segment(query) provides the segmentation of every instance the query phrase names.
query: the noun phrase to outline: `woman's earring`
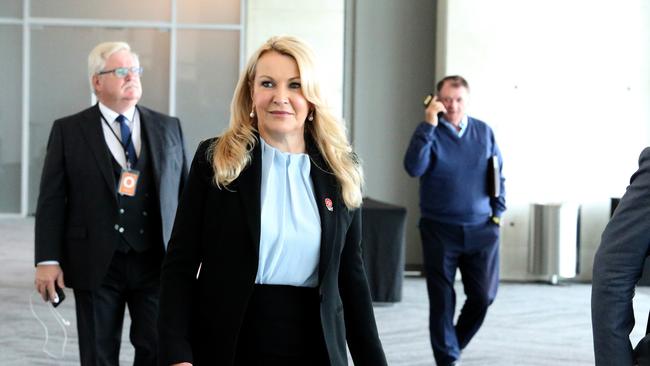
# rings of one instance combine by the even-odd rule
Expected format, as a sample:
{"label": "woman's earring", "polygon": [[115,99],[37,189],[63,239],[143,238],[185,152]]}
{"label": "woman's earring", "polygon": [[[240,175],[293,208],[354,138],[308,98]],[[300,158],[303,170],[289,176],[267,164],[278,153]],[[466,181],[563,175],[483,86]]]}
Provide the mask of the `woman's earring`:
{"label": "woman's earring", "polygon": [[250,115],[249,113],[250,118],[254,118],[255,117],[255,113],[254,110],[255,109],[251,110]]}
{"label": "woman's earring", "polygon": [[314,120],[314,111],[312,111],[314,110],[310,111],[310,113],[308,117],[308,121],[310,121],[310,122]]}

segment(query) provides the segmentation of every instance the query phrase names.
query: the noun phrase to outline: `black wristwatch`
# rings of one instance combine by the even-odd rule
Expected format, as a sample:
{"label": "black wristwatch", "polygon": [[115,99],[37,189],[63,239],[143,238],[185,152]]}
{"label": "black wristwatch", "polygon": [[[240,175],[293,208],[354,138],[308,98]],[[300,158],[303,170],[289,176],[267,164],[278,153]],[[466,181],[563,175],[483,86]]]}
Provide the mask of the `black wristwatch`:
{"label": "black wristwatch", "polygon": [[491,216],[490,221],[494,224],[498,226],[501,226],[501,221],[500,217],[496,216]]}

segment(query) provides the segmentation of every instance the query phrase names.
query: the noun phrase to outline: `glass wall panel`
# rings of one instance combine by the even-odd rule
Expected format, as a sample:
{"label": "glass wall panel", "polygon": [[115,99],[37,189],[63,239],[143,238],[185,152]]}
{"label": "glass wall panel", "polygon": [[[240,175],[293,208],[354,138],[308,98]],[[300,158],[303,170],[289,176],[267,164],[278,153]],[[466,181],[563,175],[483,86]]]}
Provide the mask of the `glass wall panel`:
{"label": "glass wall panel", "polygon": [[0,17],[12,17],[17,18],[22,17],[23,0],[2,0],[0,4]]}
{"label": "glass wall panel", "polygon": [[169,21],[171,18],[171,0],[113,0],[109,1],[101,0],[31,0],[31,16],[36,17],[67,18],[100,19],[138,20],[149,21]]}
{"label": "glass wall panel", "polygon": [[0,213],[20,213],[21,181],[21,143],[22,135],[21,131],[22,105],[22,26],[0,26],[0,48],[4,54],[0,59],[0,85],[3,85],[0,89]]}
{"label": "glass wall panel", "polygon": [[230,114],[229,110],[232,97],[238,78],[239,50],[239,32],[228,31],[185,30],[178,32],[177,99],[177,112],[182,123],[189,155],[193,156],[197,146],[200,141],[220,134],[228,125]]}
{"label": "glass wall panel", "polygon": [[240,1],[228,0],[184,0],[178,2],[178,23],[215,23],[240,24]]}
{"label": "glass wall panel", "polygon": [[141,64],[145,70],[142,78],[143,90],[143,97],[140,104],[165,113],[169,111],[169,32],[148,29],[100,28],[72,27],[41,27],[33,29],[31,37],[30,146],[29,212],[34,213],[47,141],[53,121],[58,118],[73,114],[90,106],[91,95],[87,72],[87,55],[97,43],[114,40],[123,40],[129,43],[134,51],[139,55]]}

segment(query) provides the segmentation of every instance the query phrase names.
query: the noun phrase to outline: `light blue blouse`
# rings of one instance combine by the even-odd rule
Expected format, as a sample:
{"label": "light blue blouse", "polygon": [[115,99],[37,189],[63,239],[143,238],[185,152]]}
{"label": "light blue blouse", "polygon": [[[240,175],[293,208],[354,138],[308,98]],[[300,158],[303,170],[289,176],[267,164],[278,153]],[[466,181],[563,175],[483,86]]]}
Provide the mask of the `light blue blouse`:
{"label": "light blue blouse", "polygon": [[316,204],[310,172],[311,165],[308,154],[293,154],[280,151],[269,145],[260,137],[262,157],[261,206],[261,228],[258,269],[255,284],[276,284],[309,287],[316,287],[318,283],[318,268],[320,253],[321,227],[320,218]]}

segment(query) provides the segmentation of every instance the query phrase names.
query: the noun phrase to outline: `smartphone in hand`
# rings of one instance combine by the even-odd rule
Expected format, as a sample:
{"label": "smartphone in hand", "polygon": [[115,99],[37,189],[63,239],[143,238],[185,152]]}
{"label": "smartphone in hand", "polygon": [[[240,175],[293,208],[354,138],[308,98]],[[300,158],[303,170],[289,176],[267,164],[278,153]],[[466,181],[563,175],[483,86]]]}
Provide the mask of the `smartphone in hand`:
{"label": "smartphone in hand", "polygon": [[424,98],[423,103],[425,110],[433,100],[434,98],[434,94],[429,94]]}
{"label": "smartphone in hand", "polygon": [[57,302],[52,301],[49,296],[49,293],[47,298],[51,300],[50,301],[53,307],[58,307],[65,299],[65,293],[62,288],[59,287],[58,284],[55,283],[55,290],[59,301]]}
{"label": "smartphone in hand", "polygon": [[[434,94],[429,94],[424,98],[423,103],[425,109],[428,108],[431,103],[431,102],[435,100]],[[437,116],[439,120],[440,119],[444,116],[444,112],[440,111],[442,112],[438,112]]]}

